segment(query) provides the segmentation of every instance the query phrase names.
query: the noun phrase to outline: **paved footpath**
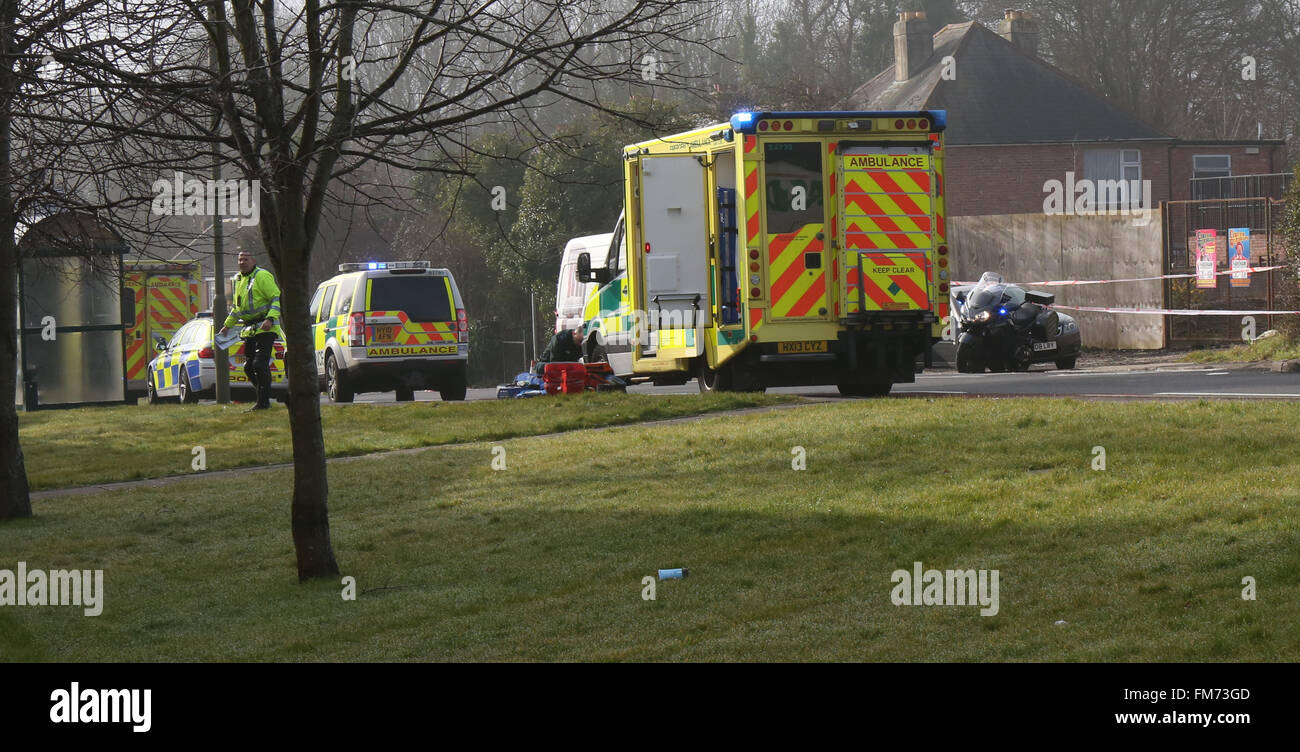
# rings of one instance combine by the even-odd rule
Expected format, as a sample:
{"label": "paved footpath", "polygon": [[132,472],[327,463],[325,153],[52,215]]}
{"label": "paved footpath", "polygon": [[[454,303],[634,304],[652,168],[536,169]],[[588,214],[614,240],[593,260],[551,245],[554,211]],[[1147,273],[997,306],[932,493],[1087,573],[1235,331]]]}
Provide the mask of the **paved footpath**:
{"label": "paved footpath", "polygon": [[[176,483],[199,479],[214,481],[260,473],[294,468],[292,462],[199,472],[174,476],[37,491],[29,494],[32,501],[72,496],[86,496],[115,491],[146,488],[161,488]],[[553,437],[577,433],[652,425],[663,425],[689,422],[718,417],[752,414],[801,407],[835,401],[831,399],[806,398],[800,401],[784,404],[720,411],[633,423],[625,423],[541,434],[534,434],[490,440],[494,442]],[[329,458],[326,464],[334,464],[416,454],[439,449],[474,446],[489,441],[474,441],[394,450],[358,455]]]}

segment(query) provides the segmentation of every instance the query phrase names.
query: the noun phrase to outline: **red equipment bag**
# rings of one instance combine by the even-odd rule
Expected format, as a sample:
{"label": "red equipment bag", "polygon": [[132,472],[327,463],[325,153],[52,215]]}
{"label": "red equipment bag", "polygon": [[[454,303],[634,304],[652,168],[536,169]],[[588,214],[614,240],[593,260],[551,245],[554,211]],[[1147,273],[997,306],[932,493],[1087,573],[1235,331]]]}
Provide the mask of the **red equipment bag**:
{"label": "red equipment bag", "polygon": [[582,363],[558,362],[560,363],[547,363],[544,368],[544,378],[546,391],[548,395],[557,393],[572,394],[584,392],[586,385],[586,369]]}

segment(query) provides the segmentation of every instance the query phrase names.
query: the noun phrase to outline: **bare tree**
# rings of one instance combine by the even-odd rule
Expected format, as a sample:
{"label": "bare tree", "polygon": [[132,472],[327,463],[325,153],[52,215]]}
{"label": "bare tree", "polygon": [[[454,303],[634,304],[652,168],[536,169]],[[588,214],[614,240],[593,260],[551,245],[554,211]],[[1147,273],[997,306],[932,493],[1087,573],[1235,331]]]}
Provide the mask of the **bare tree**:
{"label": "bare tree", "polygon": [[[1242,139],[1287,137],[1293,131],[1297,93],[1294,83],[1300,68],[1296,50],[1300,40],[1300,4],[1293,0],[1262,0],[1253,4],[1232,0],[1026,0],[1018,6],[1032,11],[1039,21],[1043,41],[1042,54],[1056,66],[1087,83],[1140,117],[1181,137]],[[998,0],[966,0],[962,9],[992,27],[996,24],[1007,4]]]}
{"label": "bare tree", "polygon": [[37,208],[49,209],[66,201],[67,196],[57,189],[48,166],[68,157],[65,142],[70,125],[58,123],[56,129],[34,129],[34,114],[51,107],[54,100],[66,92],[52,91],[42,76],[48,73],[53,61],[40,51],[66,25],[94,6],[94,1],[23,6],[14,0],[0,0],[0,333],[0,450],[0,519],[31,516],[30,496],[13,397],[17,386],[18,337],[17,300],[18,253],[15,236],[24,218]]}
{"label": "bare tree", "polygon": [[[344,0],[283,5],[272,0],[169,0],[104,9],[113,44],[68,51],[59,58],[86,74],[111,105],[89,124],[143,143],[189,144],[193,151],[220,143],[233,171],[258,189],[261,238],[281,286],[290,384],[289,414],[294,460],[292,523],[300,579],[338,574],[329,534],[328,490],[308,305],[310,297],[309,268],[330,190],[346,183],[354,196],[367,194],[360,176],[365,165],[386,165],[396,170],[465,171],[458,163],[467,128],[497,125],[525,130],[540,140],[547,135],[538,120],[548,108],[564,102],[588,102],[582,97],[598,82],[640,79],[637,63],[607,51],[691,43],[691,32],[706,8],[702,3],[640,0],[599,3],[574,0],[422,3]],[[221,112],[222,127],[214,133],[208,117],[214,107]],[[681,85],[682,79],[667,71],[659,85]],[[148,166],[158,172],[164,165],[155,159]]]}
{"label": "bare tree", "polygon": [[18,432],[18,420],[12,396],[16,389],[17,337],[17,257],[15,238],[19,209],[15,205],[13,191],[15,177],[12,163],[12,114],[17,96],[19,55],[22,51],[22,43],[17,37],[17,0],[0,0],[0,332],[4,332],[0,344],[0,472],[0,518],[24,517],[31,516],[28,482]]}
{"label": "bare tree", "polygon": [[[133,227],[137,247],[181,242],[180,237],[194,235],[192,221],[165,228],[162,221],[149,222],[148,197],[138,187],[139,180],[156,178],[161,166],[194,159],[157,137],[159,123],[145,123],[134,109],[120,107],[120,92],[103,84],[103,76],[87,76],[85,64],[114,57],[109,51],[119,44],[112,12],[94,0],[47,0],[27,3],[0,1],[0,330],[0,400],[0,518],[31,515],[23,453],[17,430],[17,415],[9,395],[15,394],[17,369],[17,265],[16,234],[50,216],[69,209],[115,229]],[[102,256],[70,244],[69,255],[82,255],[82,268],[92,268],[100,279],[118,270]],[[146,29],[135,29],[130,43],[143,50],[159,40]],[[114,222],[132,211],[141,221]],[[136,128],[138,137],[126,138]]]}

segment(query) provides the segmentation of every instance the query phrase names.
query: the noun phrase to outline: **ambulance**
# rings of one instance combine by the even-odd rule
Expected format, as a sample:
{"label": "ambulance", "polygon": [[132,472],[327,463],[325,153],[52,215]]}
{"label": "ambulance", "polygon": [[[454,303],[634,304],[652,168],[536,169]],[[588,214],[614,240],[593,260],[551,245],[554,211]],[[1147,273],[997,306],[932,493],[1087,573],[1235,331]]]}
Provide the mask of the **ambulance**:
{"label": "ambulance", "polygon": [[149,364],[154,355],[154,344],[159,338],[169,343],[178,331],[198,315],[200,308],[200,287],[201,271],[199,262],[168,262],[144,260],[125,260],[124,265],[124,282],[123,297],[128,301],[128,310],[134,310],[133,319],[125,329],[126,375],[128,396],[146,396],[150,375]]}
{"label": "ambulance", "polygon": [[467,392],[468,326],[465,307],[452,273],[444,268],[434,268],[426,261],[389,261],[339,264],[339,274],[319,284],[310,306],[319,387],[336,403],[351,403],[357,393],[395,391],[397,401],[413,401],[415,389],[437,389],[443,401],[464,400]]}
{"label": "ambulance", "polygon": [[579,280],[598,283],[584,310],[587,359],[605,360],[624,379],[682,384],[694,376],[702,392],[834,384],[844,396],[884,396],[895,383],[914,382],[918,355],[929,365],[931,345],[939,339],[948,310],[950,256],[944,218],[944,110],[853,112],[742,112],[723,123],[624,147],[624,210],[614,231],[617,243],[604,265],[593,268],[588,253],[578,256]]}

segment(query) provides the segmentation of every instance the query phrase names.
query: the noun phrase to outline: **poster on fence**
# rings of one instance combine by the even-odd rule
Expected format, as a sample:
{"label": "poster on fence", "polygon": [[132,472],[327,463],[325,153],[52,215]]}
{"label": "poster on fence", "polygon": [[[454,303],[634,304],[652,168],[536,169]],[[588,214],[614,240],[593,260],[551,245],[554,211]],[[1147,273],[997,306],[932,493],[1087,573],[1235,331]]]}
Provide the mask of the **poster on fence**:
{"label": "poster on fence", "polygon": [[1217,231],[1213,229],[1197,229],[1196,234],[1196,269],[1197,275],[1196,288],[1215,288],[1217,284],[1215,275],[1217,268]]}
{"label": "poster on fence", "polygon": [[1250,228],[1228,228],[1229,265],[1231,272],[1231,287],[1248,287],[1250,283]]}

